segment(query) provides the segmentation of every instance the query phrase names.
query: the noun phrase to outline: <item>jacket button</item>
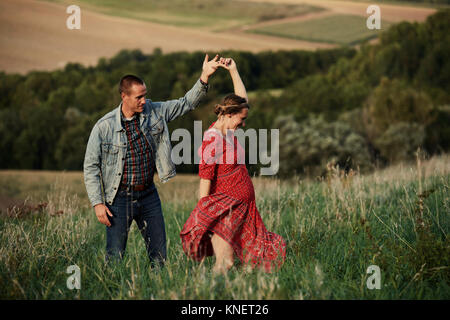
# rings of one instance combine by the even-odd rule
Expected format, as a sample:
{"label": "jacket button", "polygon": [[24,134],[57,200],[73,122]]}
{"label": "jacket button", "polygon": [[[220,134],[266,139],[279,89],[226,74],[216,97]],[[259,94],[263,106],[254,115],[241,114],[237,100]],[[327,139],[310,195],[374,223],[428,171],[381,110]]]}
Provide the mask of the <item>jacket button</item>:
{"label": "jacket button", "polygon": [[118,173],[119,177],[121,174],[122,173]]}

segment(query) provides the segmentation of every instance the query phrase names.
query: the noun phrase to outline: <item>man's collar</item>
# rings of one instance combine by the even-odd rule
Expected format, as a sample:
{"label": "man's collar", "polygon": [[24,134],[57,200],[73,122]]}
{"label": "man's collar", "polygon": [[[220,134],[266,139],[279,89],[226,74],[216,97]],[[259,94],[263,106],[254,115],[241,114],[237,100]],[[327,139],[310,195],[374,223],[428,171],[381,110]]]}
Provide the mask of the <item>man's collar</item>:
{"label": "man's collar", "polygon": [[[122,101],[121,101],[118,107],[116,112],[116,116],[115,131],[120,131],[124,130],[123,126],[122,125],[122,119],[126,120],[125,119],[125,117],[123,115],[121,110],[122,106]],[[143,112],[139,113],[139,116],[141,124],[142,124],[143,118],[146,118],[147,103],[144,105],[144,109]],[[133,118],[137,116],[135,113],[133,116]]]}
{"label": "man's collar", "polygon": [[133,115],[131,118],[126,118],[122,111],[121,112],[121,107],[120,109],[121,121],[130,121],[136,118],[137,114],[136,113],[134,114]]}
{"label": "man's collar", "polygon": [[120,131],[124,130],[122,124],[122,111],[121,113],[122,101],[116,109],[115,122],[115,131]]}

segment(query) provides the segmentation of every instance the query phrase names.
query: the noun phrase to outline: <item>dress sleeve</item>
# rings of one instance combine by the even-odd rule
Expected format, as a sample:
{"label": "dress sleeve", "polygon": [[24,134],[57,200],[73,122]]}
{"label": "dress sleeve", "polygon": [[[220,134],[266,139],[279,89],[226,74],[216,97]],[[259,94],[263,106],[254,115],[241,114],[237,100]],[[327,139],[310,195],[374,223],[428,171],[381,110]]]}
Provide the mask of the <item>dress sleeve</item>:
{"label": "dress sleeve", "polygon": [[215,178],[217,171],[218,160],[223,152],[222,150],[221,143],[223,144],[222,139],[216,134],[206,134],[205,132],[205,136],[200,149],[199,147],[199,155],[200,159],[199,170],[199,177],[204,179],[211,180]]}

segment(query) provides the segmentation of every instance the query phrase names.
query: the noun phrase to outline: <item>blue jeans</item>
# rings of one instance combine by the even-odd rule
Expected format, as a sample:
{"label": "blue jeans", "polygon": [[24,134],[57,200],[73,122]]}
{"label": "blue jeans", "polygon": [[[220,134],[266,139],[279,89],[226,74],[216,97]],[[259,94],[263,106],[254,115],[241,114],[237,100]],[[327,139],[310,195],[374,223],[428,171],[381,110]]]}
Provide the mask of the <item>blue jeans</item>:
{"label": "blue jeans", "polygon": [[156,262],[162,267],[166,258],[166,239],[165,228],[160,199],[155,185],[154,184],[144,191],[119,190],[114,199],[112,205],[106,204],[113,215],[113,217],[108,216],[112,226],[106,228],[107,243],[106,244],[106,261],[110,261],[113,258],[122,258],[125,252],[129,229],[133,220],[135,220],[144,239],[148,256],[153,266]]}

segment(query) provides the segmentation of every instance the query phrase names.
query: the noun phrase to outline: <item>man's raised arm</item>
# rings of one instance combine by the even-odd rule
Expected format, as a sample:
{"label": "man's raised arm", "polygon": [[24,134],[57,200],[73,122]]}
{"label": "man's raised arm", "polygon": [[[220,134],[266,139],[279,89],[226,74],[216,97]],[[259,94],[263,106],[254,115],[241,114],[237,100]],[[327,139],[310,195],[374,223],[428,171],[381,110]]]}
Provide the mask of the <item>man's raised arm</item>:
{"label": "man's raised arm", "polygon": [[206,95],[208,88],[208,81],[210,76],[216,71],[220,64],[219,59],[219,55],[216,55],[212,60],[208,61],[209,57],[206,53],[203,63],[202,72],[200,78],[190,90],[186,93],[184,97],[178,99],[154,103],[161,113],[165,118],[166,122],[169,122],[197,107],[201,100]]}

